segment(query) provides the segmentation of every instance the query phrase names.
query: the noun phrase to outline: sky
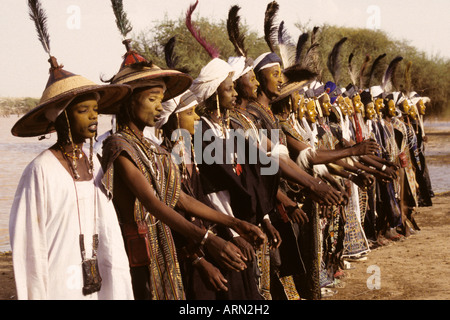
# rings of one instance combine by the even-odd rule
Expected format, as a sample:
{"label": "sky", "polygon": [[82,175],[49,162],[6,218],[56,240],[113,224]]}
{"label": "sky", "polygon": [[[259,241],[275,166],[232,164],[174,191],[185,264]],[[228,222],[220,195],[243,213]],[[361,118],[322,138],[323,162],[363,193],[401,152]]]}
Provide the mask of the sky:
{"label": "sky", "polygon": [[[380,29],[396,40],[407,40],[409,44],[426,53],[428,57],[438,57],[450,59],[450,24],[447,16],[450,11],[450,1],[446,0],[278,0],[280,8],[277,18],[278,22],[284,21],[292,37],[296,38],[301,33],[294,24],[299,23],[310,28],[324,24],[358,28]],[[101,77],[110,78],[118,71],[125,49],[122,43],[122,39],[116,26],[110,0],[40,0],[47,13],[51,53],[66,70],[83,76],[99,84]],[[29,19],[27,0],[0,0],[0,38],[2,45],[0,52],[0,97],[31,97],[40,98],[47,82],[49,65],[48,57],[37,37],[33,22]],[[133,27],[132,35],[145,30],[151,31],[151,27],[166,16],[170,19],[178,19],[195,0],[123,0],[124,8]],[[196,15],[215,21],[225,20],[232,5],[239,5],[241,20],[249,26],[251,30],[263,36],[263,27],[264,13],[269,0],[199,0],[199,4],[194,14],[194,24]]]}

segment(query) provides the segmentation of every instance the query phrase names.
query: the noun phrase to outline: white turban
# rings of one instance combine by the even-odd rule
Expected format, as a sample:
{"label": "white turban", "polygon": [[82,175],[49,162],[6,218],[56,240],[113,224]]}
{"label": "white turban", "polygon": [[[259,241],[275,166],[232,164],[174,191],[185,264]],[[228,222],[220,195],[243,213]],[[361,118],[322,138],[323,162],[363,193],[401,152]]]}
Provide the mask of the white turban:
{"label": "white turban", "polygon": [[190,89],[196,96],[199,103],[203,102],[214,94],[217,90],[219,86],[230,74],[234,72],[230,65],[225,61],[219,58],[215,58],[202,68],[198,77],[194,80],[192,85]]}
{"label": "white turban", "polygon": [[251,70],[252,70],[252,66],[246,66],[246,58],[242,56],[238,56],[240,57],[230,57],[228,60],[228,64],[232,67],[233,71],[234,69],[233,82],[240,78],[240,77],[244,75]]}

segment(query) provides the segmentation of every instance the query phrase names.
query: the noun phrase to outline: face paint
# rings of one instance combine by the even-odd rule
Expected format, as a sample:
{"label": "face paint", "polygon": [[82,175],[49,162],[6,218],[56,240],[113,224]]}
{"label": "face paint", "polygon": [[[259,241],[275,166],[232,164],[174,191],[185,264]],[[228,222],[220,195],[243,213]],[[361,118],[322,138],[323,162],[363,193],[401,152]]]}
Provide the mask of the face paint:
{"label": "face paint", "polygon": [[417,102],[419,114],[421,115],[425,115],[426,111],[426,107],[425,104],[421,98],[418,103]]}
{"label": "face paint", "polygon": [[195,131],[194,129],[196,121],[200,120],[200,118],[195,111],[196,106],[192,106],[194,107],[182,111],[177,114],[179,126],[180,129],[184,129],[188,131],[191,135],[193,135]]}
{"label": "face paint", "polygon": [[97,132],[98,120],[98,107],[97,100],[93,99],[88,99],[69,106],[67,109],[67,114],[70,124],[70,128],[72,136],[74,142],[82,142],[86,139],[93,138]]}
{"label": "face paint", "polygon": [[345,102],[347,107],[348,113],[352,117],[355,112],[351,99],[349,97],[345,97],[344,99],[344,103]]}
{"label": "face paint", "polygon": [[361,101],[361,99],[359,93],[352,98],[354,108],[356,113],[363,113],[364,111],[364,107]]}
{"label": "face paint", "polygon": [[321,108],[324,116],[329,116],[331,111],[331,101],[329,96],[326,92],[323,96],[321,104]]}
{"label": "face paint", "polygon": [[401,108],[402,106],[402,110],[404,114],[409,114],[410,110],[410,107],[407,100],[405,99],[402,103]]}
{"label": "face paint", "polygon": [[305,114],[307,121],[311,123],[315,123],[316,121],[317,113],[316,108],[315,101],[316,100],[312,99],[307,103],[306,108],[306,114]]}
{"label": "face paint", "polygon": [[376,112],[373,102],[369,102],[365,107],[365,109],[366,119],[372,120],[373,119],[374,119]]}
{"label": "face paint", "polygon": [[252,69],[241,77],[242,81],[241,79],[242,90],[244,93],[245,98],[252,99],[256,99],[257,97],[257,90],[259,85],[260,85],[256,78],[254,71]]}
{"label": "face paint", "polygon": [[266,81],[266,88],[263,88],[263,91],[272,99],[279,96],[281,93],[281,86],[283,83],[283,77],[280,66],[276,65],[271,67],[264,69],[260,71]]}
{"label": "face paint", "polygon": [[153,127],[158,120],[159,115],[163,109],[161,103],[164,96],[164,91],[162,87],[151,87],[153,88],[146,89],[137,93],[135,97],[133,98],[131,106],[132,110],[132,119],[135,124],[139,126],[148,126]]}
{"label": "face paint", "polygon": [[395,102],[393,100],[389,100],[388,103],[388,108],[389,112],[388,113],[390,117],[392,117],[396,116],[396,111]]}
{"label": "face paint", "polygon": [[413,104],[411,107],[410,105],[410,109],[409,116],[412,118],[410,119],[417,120],[417,116],[418,114],[417,109]]}
{"label": "face paint", "polygon": [[375,101],[375,108],[377,113],[379,113],[384,109],[384,105],[383,100],[382,98],[377,98]]}
{"label": "face paint", "polygon": [[338,106],[339,107],[341,111],[344,116],[347,115],[348,115],[348,111],[346,106],[344,102],[344,98],[341,96],[339,96],[336,101]]}
{"label": "face paint", "polygon": [[234,88],[234,84],[232,80],[232,76],[230,74],[219,86],[217,90],[218,95],[219,99],[220,107],[227,109],[234,109],[236,105],[236,101],[237,93]]}

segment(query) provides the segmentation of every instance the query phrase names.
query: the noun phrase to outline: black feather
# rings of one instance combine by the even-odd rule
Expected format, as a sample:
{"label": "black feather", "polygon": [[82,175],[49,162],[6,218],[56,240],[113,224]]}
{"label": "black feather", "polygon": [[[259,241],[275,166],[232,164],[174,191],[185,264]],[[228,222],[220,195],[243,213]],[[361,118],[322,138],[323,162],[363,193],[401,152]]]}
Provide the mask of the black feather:
{"label": "black feather", "polygon": [[174,49],[176,40],[175,37],[173,37],[169,39],[169,40],[165,45],[164,47],[165,59],[167,67],[171,69],[175,69],[178,62],[178,58],[174,53]]}
{"label": "black feather", "polygon": [[375,73],[376,69],[380,63],[380,62],[386,55],[386,53],[379,55],[374,61],[371,68],[369,75],[368,84],[367,82],[367,87],[370,88],[373,77]]}
{"label": "black feather", "polygon": [[343,44],[347,39],[348,38],[344,37],[337,42],[335,44],[333,48],[328,57],[327,64],[327,66],[333,78],[335,83],[338,84],[339,80],[340,73],[339,67],[340,69],[339,60],[339,55]]}
{"label": "black feather", "polygon": [[399,56],[397,56],[390,62],[386,70],[382,80],[382,87],[383,91],[387,93],[391,91],[392,89],[396,87],[396,83],[395,75],[396,69],[401,61],[403,60],[403,57]]}
{"label": "black feather", "polygon": [[352,52],[349,56],[348,61],[348,67],[349,75],[351,79],[352,84],[355,85],[357,84],[357,75],[352,65],[352,62],[354,55]]}
{"label": "black feather", "polygon": [[227,21],[227,30],[229,38],[235,49],[236,54],[239,56],[247,56],[247,51],[244,44],[245,36],[241,32],[239,26],[240,22],[240,18],[238,14],[240,7],[237,5],[235,5],[230,8]]}
{"label": "black feather", "polygon": [[127,17],[127,15],[123,8],[123,1],[121,0],[111,0],[113,11],[116,18],[116,24],[120,32],[124,39],[126,38],[128,34],[132,31],[132,27],[130,22]]}
{"label": "black feather", "polygon": [[271,52],[275,52],[275,44],[277,37],[277,26],[274,21],[279,8],[279,4],[275,1],[273,1],[268,4],[265,12],[264,23],[264,38]]}
{"label": "black feather", "polygon": [[300,63],[301,59],[301,56],[309,37],[309,34],[305,32],[306,33],[301,34],[297,42],[296,51],[295,62],[296,64]]}
{"label": "black feather", "polygon": [[366,71],[368,64],[369,63],[371,59],[370,55],[367,54],[361,68],[359,76],[359,85],[360,89],[363,89],[365,87],[364,80],[365,71]]}
{"label": "black feather", "polygon": [[29,14],[30,18],[34,21],[36,30],[38,35],[38,38],[42,45],[46,53],[50,56],[50,38],[47,27],[47,16],[45,10],[41,6],[40,0],[29,0],[28,3],[29,10]]}
{"label": "black feather", "polygon": [[283,73],[285,75],[289,82],[295,82],[310,81],[314,79],[317,75],[316,73],[300,66],[301,65],[296,64],[284,70]]}

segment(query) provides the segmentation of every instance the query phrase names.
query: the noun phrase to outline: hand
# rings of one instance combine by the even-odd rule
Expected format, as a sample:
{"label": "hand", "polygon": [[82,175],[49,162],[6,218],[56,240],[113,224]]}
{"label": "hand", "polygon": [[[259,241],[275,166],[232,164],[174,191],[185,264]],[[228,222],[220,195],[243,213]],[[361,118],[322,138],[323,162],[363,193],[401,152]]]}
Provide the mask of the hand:
{"label": "hand", "polygon": [[282,240],[280,235],[277,229],[271,224],[270,220],[266,219],[263,219],[262,226],[268,236],[269,242],[270,247],[273,249],[279,248],[281,244]]}
{"label": "hand", "polygon": [[364,172],[360,172],[355,176],[352,177],[351,181],[354,182],[357,186],[363,190],[367,190],[370,186],[372,186],[375,181],[374,177]]}
{"label": "hand", "polygon": [[309,220],[307,215],[296,203],[295,206],[290,207],[286,207],[286,211],[291,221],[300,225],[303,225],[309,222]]}
{"label": "hand", "polygon": [[371,140],[365,140],[352,146],[352,155],[355,156],[372,155],[376,153],[376,151],[378,151],[380,147],[379,146],[375,141],[370,139]]}
{"label": "hand", "polygon": [[397,179],[398,177],[397,173],[394,169],[389,166],[386,166],[385,170],[383,172],[387,175],[391,177],[393,179]]}
{"label": "hand", "polygon": [[228,281],[226,279],[220,271],[219,269],[209,262],[202,258],[195,266],[201,269],[203,272],[198,272],[208,287],[210,287],[214,290],[219,291],[223,290],[224,291],[229,291],[226,285]]}
{"label": "hand", "polygon": [[260,228],[252,224],[245,221],[239,219],[235,219],[235,225],[231,228],[234,230],[242,237],[254,247],[257,248],[261,246],[264,242],[266,239],[266,235],[262,232]]}
{"label": "hand", "polygon": [[255,253],[253,248],[251,244],[241,237],[239,236],[237,237],[233,237],[232,241],[241,251],[248,262],[252,262],[254,259]]}
{"label": "hand", "polygon": [[321,204],[332,205],[336,205],[340,204],[343,200],[341,193],[327,184],[320,180],[316,179],[316,181],[310,189],[312,199],[316,202]]}
{"label": "hand", "polygon": [[237,271],[241,271],[247,268],[246,259],[241,251],[233,244],[213,234],[210,234],[205,244],[207,251],[215,261],[226,268]]}

